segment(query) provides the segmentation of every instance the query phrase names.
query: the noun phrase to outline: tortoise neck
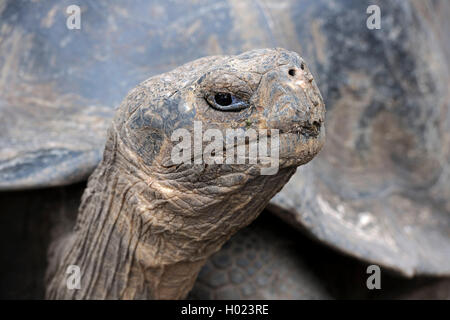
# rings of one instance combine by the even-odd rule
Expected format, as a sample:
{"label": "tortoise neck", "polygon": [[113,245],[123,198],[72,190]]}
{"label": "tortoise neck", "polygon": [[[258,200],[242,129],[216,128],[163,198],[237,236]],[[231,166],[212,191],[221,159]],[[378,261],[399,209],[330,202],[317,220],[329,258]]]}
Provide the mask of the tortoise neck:
{"label": "tortoise neck", "polygon": [[[178,249],[186,245],[182,237],[168,236],[163,224],[167,221],[157,220],[166,216],[163,210],[157,210],[154,196],[145,182],[130,175],[125,175],[114,166],[101,164],[92,175],[83,196],[75,228],[72,235],[67,238],[55,273],[49,282],[47,289],[47,297],[51,299],[176,299],[185,298],[192,287],[199,271],[208,257],[200,251],[195,256],[191,252],[188,256]],[[81,273],[79,289],[68,289],[67,282],[70,275],[66,273],[70,265],[78,266]]]}
{"label": "tortoise neck", "polygon": [[[110,133],[102,162],[94,172],[83,195],[75,228],[72,234],[65,239],[56,256],[49,260],[47,297],[59,299],[170,299],[185,298],[192,287],[199,271],[209,256],[218,251],[233,234],[253,221],[267,204],[272,197],[289,179],[295,171],[295,167],[282,169],[277,175],[243,179],[239,173],[228,177],[228,183],[219,194],[214,186],[199,188],[195,186],[184,186],[180,181],[159,173],[156,167],[152,171],[142,167],[114,135]],[[68,289],[67,282],[69,276],[66,272],[71,265],[78,266],[81,273],[80,289]]]}

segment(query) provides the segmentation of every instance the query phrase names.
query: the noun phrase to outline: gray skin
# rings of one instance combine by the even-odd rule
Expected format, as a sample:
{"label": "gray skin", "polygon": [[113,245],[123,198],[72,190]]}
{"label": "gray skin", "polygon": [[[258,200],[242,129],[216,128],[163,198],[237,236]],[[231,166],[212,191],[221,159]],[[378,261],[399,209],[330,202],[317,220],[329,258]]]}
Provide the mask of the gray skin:
{"label": "gray skin", "polygon": [[[450,4],[447,0],[427,1],[274,0],[260,1],[135,1],[125,4],[99,0],[78,2],[82,8],[82,29],[69,31],[65,26],[65,9],[72,1],[14,1],[3,1],[0,6],[0,71],[0,190],[15,190],[67,185],[85,180],[100,161],[113,111],[128,90],[150,75],[166,71],[178,65],[202,56],[216,54],[234,54],[251,48],[280,46],[298,52],[307,59],[328,107],[328,134],[333,141],[307,170],[299,170],[289,184],[271,201],[270,210],[315,239],[351,256],[394,270],[405,276],[450,274],[449,165],[448,59],[450,50],[448,41]],[[379,5],[382,12],[382,30],[366,29],[366,8],[371,4]],[[291,276],[300,271],[292,269]]]}
{"label": "gray skin", "polygon": [[[131,91],[120,106],[110,129],[102,161],[91,176],[83,196],[75,228],[72,233],[59,240],[50,262],[47,299],[184,299],[193,286],[198,273],[209,257],[220,249],[233,234],[253,221],[295,172],[297,167],[310,161],[321,150],[325,135],[323,128],[325,109],[320,93],[302,58],[298,54],[281,49],[261,49],[247,52],[237,56],[216,56],[203,58],[184,65],[170,72],[148,79]],[[176,129],[185,129],[193,135],[194,121],[202,121],[204,133],[207,129],[218,129],[225,137],[227,129],[279,130],[279,171],[272,175],[262,175],[260,169],[268,165],[261,162],[252,164],[173,164],[172,152],[175,142],[170,138]],[[247,108],[232,112],[215,109],[210,99],[218,93],[229,93],[246,104]],[[79,265],[83,276],[80,290],[69,290],[66,285],[67,277],[66,270],[69,265]],[[246,142],[237,140],[236,147]],[[203,147],[210,143],[203,139]]]}

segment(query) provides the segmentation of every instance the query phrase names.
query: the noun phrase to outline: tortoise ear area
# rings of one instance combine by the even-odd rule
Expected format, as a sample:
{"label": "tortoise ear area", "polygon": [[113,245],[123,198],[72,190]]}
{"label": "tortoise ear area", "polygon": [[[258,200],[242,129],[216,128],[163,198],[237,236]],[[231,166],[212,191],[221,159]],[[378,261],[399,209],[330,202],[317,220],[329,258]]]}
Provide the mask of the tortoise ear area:
{"label": "tortoise ear area", "polygon": [[127,128],[133,131],[141,131],[144,129],[154,129],[159,130],[163,129],[164,125],[164,119],[162,113],[155,112],[156,110],[150,107],[141,108],[136,109],[136,111],[127,119],[126,124]]}
{"label": "tortoise ear area", "polygon": [[168,98],[165,97],[161,98],[158,97],[147,103],[136,108],[133,113],[131,113],[125,121],[126,127],[132,131],[140,131],[147,130],[160,131],[160,132],[170,136],[172,131],[184,123],[195,114],[194,108],[186,108],[186,102],[177,91],[176,93]]}

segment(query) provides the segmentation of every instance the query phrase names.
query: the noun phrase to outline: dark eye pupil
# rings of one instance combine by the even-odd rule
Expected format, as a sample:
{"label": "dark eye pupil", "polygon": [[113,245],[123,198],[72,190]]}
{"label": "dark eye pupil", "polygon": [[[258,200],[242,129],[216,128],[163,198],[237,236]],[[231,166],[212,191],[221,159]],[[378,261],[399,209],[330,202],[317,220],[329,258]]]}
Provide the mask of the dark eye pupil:
{"label": "dark eye pupil", "polygon": [[215,98],[216,103],[222,106],[227,106],[231,104],[232,103],[232,99],[231,94],[227,93],[217,93],[214,98]]}

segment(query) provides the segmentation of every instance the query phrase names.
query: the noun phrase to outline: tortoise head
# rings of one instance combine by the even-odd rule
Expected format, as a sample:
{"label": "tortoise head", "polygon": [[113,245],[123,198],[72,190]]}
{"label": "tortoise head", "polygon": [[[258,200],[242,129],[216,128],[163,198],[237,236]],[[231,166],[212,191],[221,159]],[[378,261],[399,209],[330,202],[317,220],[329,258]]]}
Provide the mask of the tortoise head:
{"label": "tortoise head", "polygon": [[220,176],[231,171],[249,172],[253,174],[276,174],[280,169],[302,165],[311,160],[321,149],[325,136],[323,125],[325,113],[323,100],[311,74],[302,58],[296,53],[281,49],[262,49],[250,51],[236,56],[216,56],[199,59],[159,76],[148,79],[130,93],[116,119],[116,123],[122,132],[121,137],[128,147],[148,166],[180,171],[199,165],[209,167],[210,174]]}
{"label": "tortoise head", "polygon": [[[250,223],[262,211],[274,194],[278,192],[295,172],[297,167],[309,161],[319,152],[324,140],[323,120],[325,110],[319,91],[303,60],[295,53],[280,49],[253,50],[237,56],[218,56],[202,58],[182,66],[172,71],[149,79],[130,92],[117,112],[109,137],[104,159],[112,159],[123,168],[117,172],[125,172],[142,182],[149,188],[138,196],[144,202],[156,198],[170,224],[163,227],[179,230],[189,228],[183,235],[208,240],[204,242],[212,250],[204,250],[208,254],[218,249],[223,242],[239,229]],[[173,225],[181,217],[179,228]],[[113,150],[114,156],[106,155]]]}
{"label": "tortoise head", "polygon": [[[139,219],[152,226],[152,233],[142,233],[153,241],[160,235],[164,235],[158,242],[177,249],[162,252],[166,264],[184,260],[203,260],[215,251],[237,231],[255,219],[273,197],[286,183],[295,172],[297,167],[309,161],[319,152],[324,140],[323,120],[324,106],[319,92],[303,60],[295,53],[280,49],[253,50],[237,56],[219,56],[203,58],[184,65],[170,72],[148,79],[131,91],[118,110],[109,133],[102,164],[94,178],[104,181],[120,181],[114,187],[114,195],[126,192],[124,208],[133,215],[138,212]],[[91,181],[92,188],[101,184]],[[256,146],[258,153],[249,151]],[[256,135],[248,134],[251,129]]]}

